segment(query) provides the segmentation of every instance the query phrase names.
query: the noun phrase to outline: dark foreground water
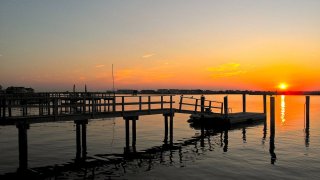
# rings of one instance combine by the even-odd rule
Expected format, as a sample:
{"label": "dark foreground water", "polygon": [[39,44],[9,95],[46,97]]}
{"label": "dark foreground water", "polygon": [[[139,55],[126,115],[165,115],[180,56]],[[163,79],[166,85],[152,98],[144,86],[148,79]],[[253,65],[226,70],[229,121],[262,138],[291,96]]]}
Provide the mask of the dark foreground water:
{"label": "dark foreground water", "polygon": [[[264,123],[232,128],[227,131],[207,130],[204,138],[200,139],[200,130],[194,128],[187,122],[189,115],[176,113],[174,117],[174,148],[168,148],[164,143],[164,119],[162,115],[140,116],[137,125],[137,137],[136,148],[140,155],[124,156],[125,139],[124,122],[122,118],[90,120],[87,129],[87,137],[88,157],[93,156],[110,159],[110,163],[102,163],[96,166],[78,170],[65,172],[55,178],[60,179],[174,179],[182,178],[193,179],[235,179],[239,178],[248,179],[320,179],[320,97],[311,96],[311,106],[310,129],[306,131],[304,111],[305,96],[276,96],[276,130],[274,139],[270,139],[269,117],[267,121],[267,130],[264,132]],[[32,124],[28,131],[29,167],[32,168],[65,164],[73,161],[76,155],[75,130],[74,122],[62,122],[56,123]],[[15,172],[18,166],[18,143],[17,130],[15,126],[0,126],[0,174]],[[247,96],[247,111],[255,111],[262,112],[262,96]],[[241,96],[229,95],[230,106],[233,112],[240,111],[242,107],[241,102]],[[212,96],[210,97],[220,101],[224,96]]]}

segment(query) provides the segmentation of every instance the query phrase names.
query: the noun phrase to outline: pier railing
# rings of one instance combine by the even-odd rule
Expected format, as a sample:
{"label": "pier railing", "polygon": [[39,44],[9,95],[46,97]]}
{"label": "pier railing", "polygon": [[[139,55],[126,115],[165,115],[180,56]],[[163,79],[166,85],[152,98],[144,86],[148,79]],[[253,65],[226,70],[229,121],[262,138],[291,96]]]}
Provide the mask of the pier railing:
{"label": "pier railing", "polygon": [[[223,114],[224,107],[223,102],[216,101],[210,100],[206,100],[203,95],[201,98],[187,97],[186,97],[182,95],[180,97],[179,108],[179,112],[186,111],[186,109],[189,109],[189,111],[193,111],[194,113],[213,112]],[[195,109],[190,109],[190,108],[194,108]],[[186,106],[188,107],[185,107]]]}
{"label": "pier railing", "polygon": [[111,93],[65,92],[53,93],[38,93],[4,94],[0,94],[0,119],[20,119],[36,117],[52,116],[79,115],[83,114],[88,115],[102,114],[123,113],[129,111],[151,111],[157,109],[161,110],[165,109],[173,109],[173,95],[150,95],[138,96],[126,95],[119,96]]}

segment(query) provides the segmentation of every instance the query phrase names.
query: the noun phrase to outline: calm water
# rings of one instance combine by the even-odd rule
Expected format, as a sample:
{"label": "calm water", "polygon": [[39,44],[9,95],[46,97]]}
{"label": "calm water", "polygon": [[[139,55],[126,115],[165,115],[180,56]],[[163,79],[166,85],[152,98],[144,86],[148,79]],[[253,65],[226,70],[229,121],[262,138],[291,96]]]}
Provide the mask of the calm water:
{"label": "calm water", "polygon": [[[222,132],[208,131],[201,144],[200,130],[192,128],[188,123],[189,115],[175,113],[174,120],[174,144],[181,148],[160,151],[156,150],[151,153],[142,153],[144,157],[123,159],[119,163],[94,167],[95,179],[106,179],[110,177],[114,179],[171,179],[176,178],[201,179],[215,178],[222,179],[233,179],[237,178],[252,179],[320,179],[320,97],[312,96],[311,101],[310,132],[305,133],[304,112],[305,96],[276,96],[276,130],[274,143],[270,142],[269,123],[266,132],[264,132],[264,124],[242,127]],[[29,167],[38,167],[72,162],[76,155],[75,134],[75,127],[72,121],[56,123],[32,124],[28,131]],[[87,129],[87,138],[88,156],[98,155],[109,158],[114,155],[123,153],[125,144],[124,120],[120,118],[90,120]],[[137,138],[136,147],[138,152],[145,152],[152,148],[156,149],[163,146],[164,132],[164,119],[162,115],[151,115],[149,116],[140,116],[137,122]],[[0,174],[17,171],[18,163],[18,132],[15,126],[0,126]],[[262,96],[247,96],[247,111],[262,112]],[[242,110],[242,96],[236,95],[229,95],[229,105],[234,113]],[[83,179],[84,172],[68,172],[59,177],[63,179]],[[223,95],[217,96],[205,96],[209,99],[223,101]],[[176,102],[180,101],[179,96],[175,96]],[[91,177],[89,172],[86,177]]]}

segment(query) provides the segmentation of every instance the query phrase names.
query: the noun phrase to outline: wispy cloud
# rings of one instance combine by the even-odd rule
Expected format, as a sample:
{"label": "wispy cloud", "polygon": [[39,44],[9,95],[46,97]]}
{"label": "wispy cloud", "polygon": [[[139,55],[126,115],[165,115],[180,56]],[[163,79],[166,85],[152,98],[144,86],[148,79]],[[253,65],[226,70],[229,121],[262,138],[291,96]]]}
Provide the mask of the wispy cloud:
{"label": "wispy cloud", "polygon": [[4,55],[0,54],[0,57]]}
{"label": "wispy cloud", "polygon": [[247,71],[240,68],[240,64],[238,63],[227,63],[217,66],[213,67],[209,67],[208,66],[207,71],[211,72],[211,77],[215,78],[228,77],[234,76],[247,73]]}
{"label": "wispy cloud", "polygon": [[100,64],[95,66],[97,68],[101,68],[105,66],[104,64]]}
{"label": "wispy cloud", "polygon": [[144,58],[149,58],[155,55],[155,53],[148,53],[146,54],[145,54],[141,57]]}

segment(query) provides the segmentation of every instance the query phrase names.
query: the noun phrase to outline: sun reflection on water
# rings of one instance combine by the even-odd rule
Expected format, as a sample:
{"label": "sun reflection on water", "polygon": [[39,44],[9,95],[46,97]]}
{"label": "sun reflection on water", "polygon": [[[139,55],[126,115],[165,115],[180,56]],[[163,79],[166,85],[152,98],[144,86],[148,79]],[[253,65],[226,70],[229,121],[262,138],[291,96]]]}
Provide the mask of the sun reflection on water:
{"label": "sun reflection on water", "polygon": [[282,126],[284,124],[286,120],[285,117],[285,110],[286,106],[285,101],[285,95],[281,95],[281,120]]}

